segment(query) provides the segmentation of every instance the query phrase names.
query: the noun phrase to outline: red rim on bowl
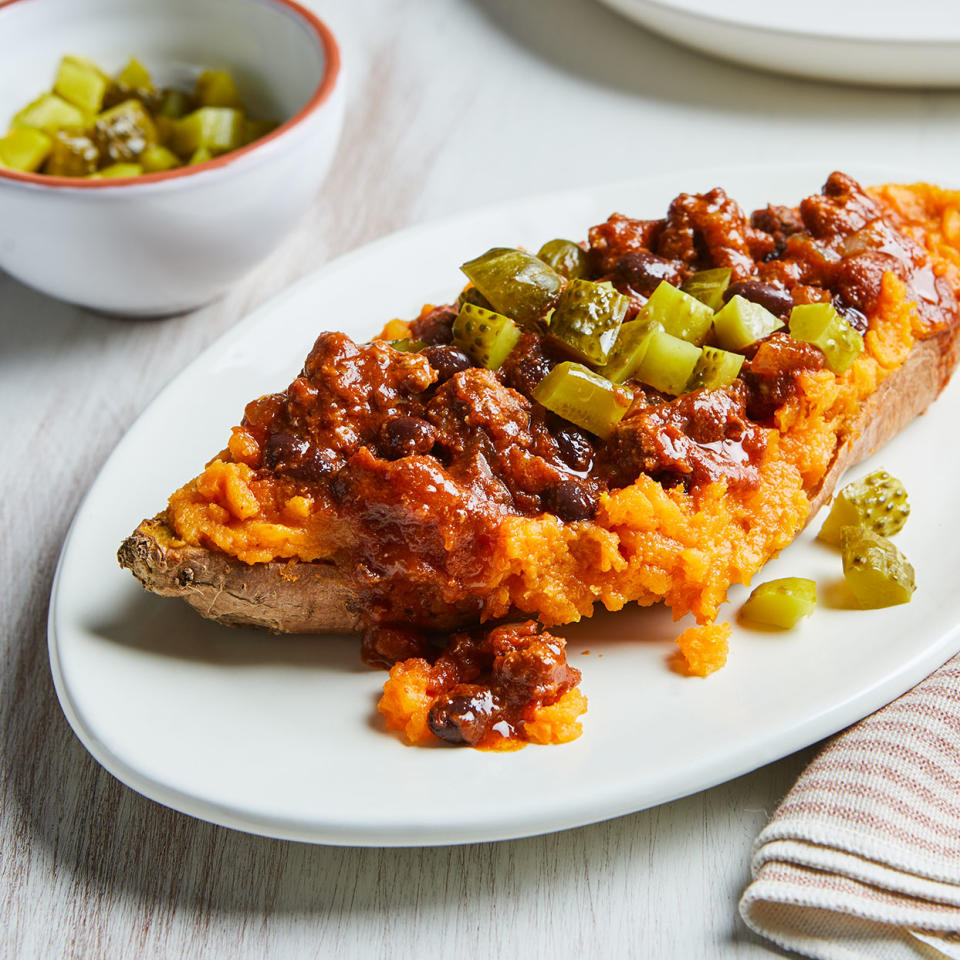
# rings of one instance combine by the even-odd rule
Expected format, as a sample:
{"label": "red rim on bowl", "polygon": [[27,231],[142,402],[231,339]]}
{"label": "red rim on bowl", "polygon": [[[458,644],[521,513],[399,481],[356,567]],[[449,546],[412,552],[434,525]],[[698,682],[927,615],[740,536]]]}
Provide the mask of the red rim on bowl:
{"label": "red rim on bowl", "polygon": [[[47,187],[67,187],[77,189],[99,189],[166,181],[225,166],[278,137],[298,124],[327,100],[335,86],[341,65],[338,45],[327,25],[313,13],[294,0],[266,0],[266,2],[290,10],[315,33],[324,50],[324,75],[308,102],[294,115],[269,133],[249,144],[202,163],[166,171],[129,177],[88,180],[83,178],[54,176],[10,170],[0,166],[0,178]],[[4,9],[23,0],[0,0],[0,16]]]}

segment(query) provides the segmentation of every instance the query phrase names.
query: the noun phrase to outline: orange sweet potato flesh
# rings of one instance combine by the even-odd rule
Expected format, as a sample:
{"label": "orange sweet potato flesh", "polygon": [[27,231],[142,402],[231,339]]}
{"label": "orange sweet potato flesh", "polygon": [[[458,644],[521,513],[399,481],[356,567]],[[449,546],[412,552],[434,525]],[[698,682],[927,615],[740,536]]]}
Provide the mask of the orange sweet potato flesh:
{"label": "orange sweet potato flesh", "polygon": [[[745,492],[714,482],[695,492],[665,487],[643,474],[632,485],[605,493],[592,520],[566,524],[554,516],[505,516],[497,527],[488,580],[476,607],[434,605],[429,625],[443,630],[471,620],[500,617],[516,611],[535,615],[549,626],[589,616],[597,601],[614,610],[629,602],[666,602],[678,618],[691,611],[699,623],[712,623],[731,583],[748,582],[769,558],[789,543],[833,492],[843,472],[880,447],[929,406],[944,386],[958,361],[957,318],[949,315],[934,332],[921,324],[901,282],[889,272],[883,276],[865,338],[865,352],[842,377],[823,370],[803,373],[796,394],[777,410],[756,488]],[[353,570],[306,551],[274,555],[261,542],[236,540],[251,525],[235,512],[228,524],[233,553],[216,548],[209,519],[202,534],[185,522],[204,507],[201,477],[176,493],[167,512],[142,523],[120,548],[119,559],[152,593],[185,599],[202,615],[225,624],[261,627],[278,632],[348,632],[360,629],[365,612],[361,585]],[[960,292],[960,195],[922,185],[877,187],[872,193],[902,230],[924,246],[936,274]],[[260,562],[248,563],[232,554],[254,549]],[[293,523],[287,544],[310,534]]]}

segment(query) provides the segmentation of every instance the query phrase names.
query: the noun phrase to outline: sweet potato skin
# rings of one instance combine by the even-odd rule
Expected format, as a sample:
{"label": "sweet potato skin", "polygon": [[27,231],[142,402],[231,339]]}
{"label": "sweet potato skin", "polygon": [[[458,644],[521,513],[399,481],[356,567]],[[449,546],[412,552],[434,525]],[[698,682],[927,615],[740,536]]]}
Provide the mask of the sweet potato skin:
{"label": "sweet potato skin", "polygon": [[[119,565],[130,570],[147,590],[164,597],[181,597],[205,617],[227,625],[261,628],[278,633],[339,633],[359,631],[361,602],[355,578],[331,563],[278,561],[249,565],[221,552],[185,544],[160,517],[144,520],[118,550]],[[862,411],[859,420],[839,448],[819,487],[812,493],[810,518],[829,500],[845,471],[889,441],[935,400],[958,362],[958,341],[953,327],[915,345],[905,362],[881,383]],[[434,625],[441,630],[464,624],[465,615],[453,612],[438,615]]]}

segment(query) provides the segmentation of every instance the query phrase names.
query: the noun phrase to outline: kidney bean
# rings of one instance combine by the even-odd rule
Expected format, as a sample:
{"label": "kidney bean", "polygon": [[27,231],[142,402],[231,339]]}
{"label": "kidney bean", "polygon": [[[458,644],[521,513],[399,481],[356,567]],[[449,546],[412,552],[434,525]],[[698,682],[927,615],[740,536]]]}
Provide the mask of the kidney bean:
{"label": "kidney bean", "polygon": [[562,520],[568,522],[590,519],[595,514],[597,507],[597,499],[584,485],[575,480],[563,480],[548,488],[543,494],[543,499],[545,508]]}
{"label": "kidney bean", "polygon": [[679,287],[681,280],[680,271],[673,262],[646,251],[636,251],[625,254],[616,262],[615,273],[625,281],[633,290],[642,295],[650,296],[663,279]]}
{"label": "kidney bean", "polygon": [[467,353],[458,347],[451,345],[444,345],[440,346],[430,346],[421,351],[438,375],[438,383],[445,382],[457,373],[470,368],[475,365]]}
{"label": "kidney bean", "polygon": [[437,699],[428,713],[427,722],[432,732],[441,739],[454,744],[476,744],[482,740],[499,708],[490,689],[480,685],[460,684]]}
{"label": "kidney bean", "polygon": [[793,306],[793,300],[789,291],[771,284],[758,281],[742,281],[728,286],[723,295],[725,302],[737,295],[762,306],[776,316],[782,319],[788,318]]}
{"label": "kidney bean", "polygon": [[382,444],[385,452],[390,458],[397,458],[428,453],[434,445],[436,432],[432,424],[422,418],[411,416],[401,416],[388,421],[381,429]]}

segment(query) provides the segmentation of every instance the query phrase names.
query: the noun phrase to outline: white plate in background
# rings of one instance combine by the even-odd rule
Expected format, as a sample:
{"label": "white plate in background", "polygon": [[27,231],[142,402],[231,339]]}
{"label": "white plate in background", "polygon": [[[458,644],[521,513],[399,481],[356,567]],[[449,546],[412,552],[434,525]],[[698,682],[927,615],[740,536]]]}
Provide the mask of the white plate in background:
{"label": "white plate in background", "polygon": [[960,7],[952,0],[806,0],[802,4],[772,0],[601,0],[605,4],[646,27],[677,42],[715,56],[763,69],[825,80],[886,86],[960,87]]}
{"label": "white plate in background", "polygon": [[[819,188],[828,171],[807,165],[695,171],[535,198],[404,231],[340,258],[258,309],[182,372],[149,406],[111,455],[78,512],[63,549],[51,600],[48,642],[57,692],[73,729],[96,759],[126,784],[163,804],[229,827],[288,839],[360,845],[438,844],[511,838],[575,826],[652,806],[732,778],[833,733],[904,692],[960,649],[960,598],[955,581],[960,559],[960,499],[944,495],[944,479],[960,472],[960,445],[946,442],[960,416],[960,382],[856,475],[880,463],[904,480],[913,504],[912,517],[897,541],[916,566],[919,588],[911,605],[870,612],[835,609],[825,602],[797,630],[778,635],[735,627],[728,666],[706,680],[677,676],[665,666],[680,628],[663,609],[630,609],[562,629],[590,702],[582,737],[572,744],[500,754],[444,747],[413,749],[382,729],[374,708],[385,674],[362,666],[355,638],[276,637],[206,622],[183,603],[149,596],[114,559],[121,540],[224,445],[247,400],[290,383],[319,331],[339,328],[365,340],[393,316],[414,316],[423,303],[452,300],[463,282],[458,264],[490,246],[506,243],[533,247],[553,236],[579,237],[614,210],[642,217],[660,216],[676,193],[721,185],[747,206],[796,201]],[[763,576],[810,576],[827,598],[840,575],[839,556],[806,533],[766,567]],[[852,170],[872,183],[898,178],[888,171]],[[732,589],[728,618],[747,593],[742,587]]]}

